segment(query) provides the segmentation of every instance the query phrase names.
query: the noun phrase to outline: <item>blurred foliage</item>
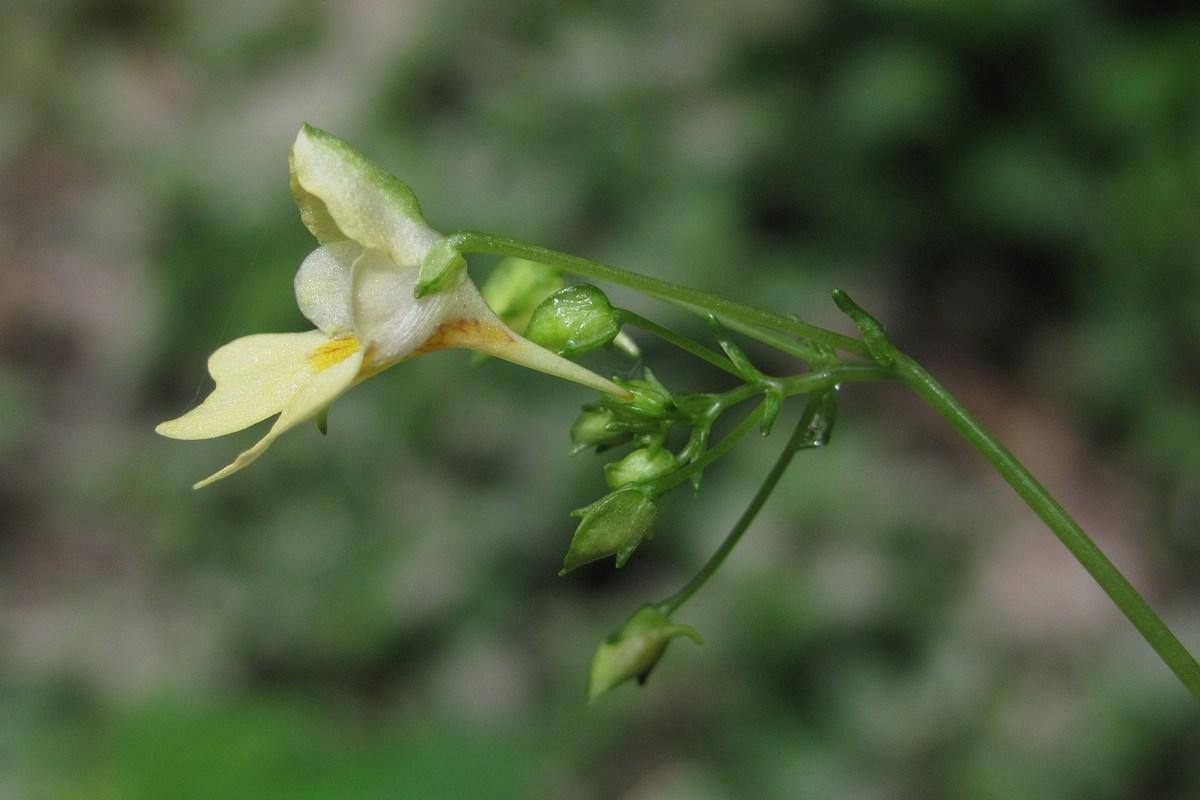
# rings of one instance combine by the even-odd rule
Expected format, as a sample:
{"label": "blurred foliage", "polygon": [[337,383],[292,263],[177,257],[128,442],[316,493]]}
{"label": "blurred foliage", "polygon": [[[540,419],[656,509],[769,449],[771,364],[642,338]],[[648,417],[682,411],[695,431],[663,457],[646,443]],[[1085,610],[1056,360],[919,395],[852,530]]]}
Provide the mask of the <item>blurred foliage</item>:
{"label": "blurred foliage", "polygon": [[[607,563],[556,576],[573,526],[567,514],[605,491],[596,461],[565,458],[580,390],[448,352],[416,360],[337,402],[327,438],[299,430],[236,479],[196,494],[187,488],[257,435],[193,444],[154,439],[152,428],[206,392],[203,361],[218,344],[251,332],[301,329],[290,280],[311,245],[287,194],[286,149],[302,120],[343,136],[412,185],[435,227],[490,230],[600,259],[839,326],[827,290],[843,285],[1014,447],[1198,650],[1200,545],[1200,17],[1190,3],[1063,0],[748,0],[736,3],[505,2],[17,0],[0,6],[0,700],[0,798],[71,797],[1188,798],[1200,793],[1198,709],[1053,539],[925,410],[893,388],[848,388],[834,445],[803,457],[722,574],[678,617],[704,634],[705,647],[673,650],[643,690],[620,691],[590,709],[583,704],[586,666],[596,645],[639,605],[677,589],[747,502],[779,442],[754,443],[708,473],[703,494],[664,503],[656,537],[617,575]],[[719,377],[646,342],[646,360],[673,388],[704,391]]]}

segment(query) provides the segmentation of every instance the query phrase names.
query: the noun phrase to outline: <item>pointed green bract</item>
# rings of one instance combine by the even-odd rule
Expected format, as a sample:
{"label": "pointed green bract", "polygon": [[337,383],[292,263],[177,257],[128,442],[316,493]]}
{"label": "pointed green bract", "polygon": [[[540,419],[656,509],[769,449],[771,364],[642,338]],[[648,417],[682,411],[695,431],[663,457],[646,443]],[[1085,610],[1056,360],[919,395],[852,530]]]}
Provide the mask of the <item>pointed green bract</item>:
{"label": "pointed green bract", "polygon": [[871,357],[878,363],[885,366],[895,363],[899,352],[881,323],[863,309],[843,290],[835,289],[831,293],[837,307],[850,318],[860,330]]}

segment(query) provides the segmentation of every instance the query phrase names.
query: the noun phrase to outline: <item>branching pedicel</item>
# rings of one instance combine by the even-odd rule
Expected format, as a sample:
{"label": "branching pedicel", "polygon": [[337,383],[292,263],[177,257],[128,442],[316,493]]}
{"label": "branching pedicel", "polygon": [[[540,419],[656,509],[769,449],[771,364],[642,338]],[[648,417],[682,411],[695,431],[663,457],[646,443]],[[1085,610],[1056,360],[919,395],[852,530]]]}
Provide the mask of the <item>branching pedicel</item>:
{"label": "branching pedicel", "polygon": [[[291,150],[291,185],[304,222],[321,245],[302,263],[295,280],[297,303],[316,329],[305,333],[263,334],[241,338],[219,349],[208,362],[217,387],[199,407],[156,428],[164,436],[183,439],[215,438],[278,415],[267,435],[227,466],[195,485],[197,489],[247,467],[281,434],[310,418],[323,428],[328,407],[351,386],[409,358],[440,348],[466,347],[600,390],[601,398],[586,407],[570,431],[575,452],[613,450],[621,455],[603,468],[610,492],[572,515],[581,518],[565,557],[562,574],[600,558],[614,557],[620,567],[651,534],[659,496],[685,482],[698,489],[702,471],[755,429],[769,435],[786,399],[800,394],[808,398],[800,420],[751,503],[709,561],[674,596],[639,609],[599,648],[593,660],[588,695],[591,700],[632,677],[642,682],[675,637],[701,638],[693,628],[672,621],[672,616],[713,575],[754,519],[798,451],[827,444],[835,422],[837,387],[851,382],[899,382],[916,392],[978,449],[1093,576],[1193,695],[1200,699],[1200,666],[1124,577],[1038,481],[944,388],[895,346],[881,325],[840,290],[832,296],[861,332],[861,340],[715,296],[567,254],[489,234],[462,232],[443,237],[427,226],[411,189],[340,139],[305,124]],[[736,377],[740,384],[722,393],[674,394],[647,368],[636,380],[605,379],[567,359],[603,346],[637,349],[622,331],[627,325],[643,330]],[[716,349],[613,305],[598,287],[585,283],[566,285],[564,273],[618,284],[705,315]],[[731,332],[756,340],[804,362],[808,368],[782,378],[761,373],[734,341]],[[465,253],[505,255],[480,290],[466,276]],[[711,440],[714,423],[728,410],[750,408],[718,441]]]}

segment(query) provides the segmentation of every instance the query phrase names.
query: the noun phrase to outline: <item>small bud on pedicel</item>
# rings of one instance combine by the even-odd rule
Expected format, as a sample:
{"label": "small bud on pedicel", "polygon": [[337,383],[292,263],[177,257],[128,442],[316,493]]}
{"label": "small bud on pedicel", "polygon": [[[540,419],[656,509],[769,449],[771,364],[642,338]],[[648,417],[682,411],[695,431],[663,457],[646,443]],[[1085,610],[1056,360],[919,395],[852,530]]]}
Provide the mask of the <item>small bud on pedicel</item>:
{"label": "small bud on pedicel", "polygon": [[673,454],[663,446],[651,446],[635,449],[624,458],[605,465],[604,470],[606,479],[611,489],[617,489],[627,484],[642,484],[667,474],[675,469],[676,463]]}
{"label": "small bud on pedicel", "polygon": [[643,683],[651,670],[661,658],[670,640],[684,635],[702,645],[701,637],[695,629],[689,626],[671,623],[666,614],[656,606],[646,605],[636,612],[598,648],[593,658],[589,678],[588,699],[590,703],[617,685],[631,678]]}
{"label": "small bud on pedicel", "polygon": [[642,489],[633,486],[610,493],[590,505],[572,512],[572,516],[583,518],[574,533],[560,576],[586,563],[610,556],[616,556],[616,567],[621,567],[643,540],[651,536],[650,529],[657,515],[657,509],[651,498]]}
{"label": "small bud on pedicel", "polygon": [[677,404],[669,391],[647,367],[643,371],[644,379],[626,380],[617,380],[618,384],[629,392],[631,396],[604,398],[602,402],[613,413],[615,421],[632,426],[646,425],[670,419],[677,410]]}
{"label": "small bud on pedicel", "polygon": [[573,284],[553,294],[535,309],[525,333],[528,339],[563,356],[582,354],[609,344],[620,331],[620,316],[600,289],[589,284]]}
{"label": "small bud on pedicel", "polygon": [[604,407],[589,406],[584,409],[571,428],[572,454],[577,454],[594,447],[599,451],[628,441],[632,436],[630,432],[617,426],[612,412]]}

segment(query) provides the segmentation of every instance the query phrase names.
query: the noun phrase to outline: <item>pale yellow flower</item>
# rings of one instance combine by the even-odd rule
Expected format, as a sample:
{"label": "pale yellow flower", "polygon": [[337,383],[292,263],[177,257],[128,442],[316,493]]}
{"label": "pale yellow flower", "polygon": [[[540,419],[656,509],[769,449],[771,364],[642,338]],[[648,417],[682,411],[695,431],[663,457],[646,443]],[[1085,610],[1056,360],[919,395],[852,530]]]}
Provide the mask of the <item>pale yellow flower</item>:
{"label": "pale yellow flower", "polygon": [[[207,439],[238,431],[275,415],[280,415],[265,436],[224,468],[194,485],[197,489],[242,469],[265,451],[278,436],[326,410],[335,399],[356,383],[416,355],[442,348],[465,347],[614,394],[627,393],[613,383],[517,335],[501,322],[463,271],[460,257],[445,248],[442,236],[427,226],[411,190],[342,140],[307,125],[302,128],[291,151],[292,188],[305,223],[322,244],[304,260],[294,281],[298,307],[317,329],[306,332],[250,335],[221,347],[210,358],[207,366],[217,386],[199,407],[156,428],[161,435],[181,439]],[[416,298],[417,278],[432,265],[440,276],[434,289]]]}

